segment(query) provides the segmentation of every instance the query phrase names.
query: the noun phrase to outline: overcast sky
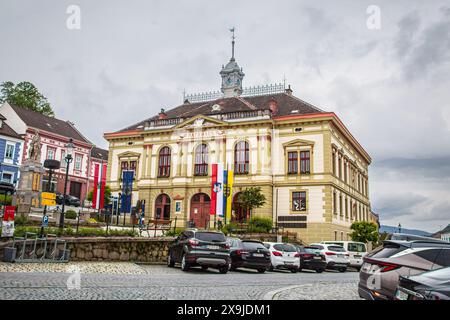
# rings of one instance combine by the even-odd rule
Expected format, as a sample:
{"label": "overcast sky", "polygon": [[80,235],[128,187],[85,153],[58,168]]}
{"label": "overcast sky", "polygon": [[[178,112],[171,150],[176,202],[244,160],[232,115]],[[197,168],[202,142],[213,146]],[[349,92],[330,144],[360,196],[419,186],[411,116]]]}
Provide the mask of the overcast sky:
{"label": "overcast sky", "polygon": [[[230,26],[236,26],[236,60],[245,71],[244,86],[280,82],[285,75],[295,95],[325,110],[335,112],[374,159],[370,169],[370,192],[372,209],[380,214],[382,224],[397,225],[400,221],[404,228],[420,228],[432,232],[450,223],[450,1],[382,1],[378,0],[330,1],[195,1],[110,1],[73,1],[0,0],[0,81],[32,81],[49,100],[58,118],[72,120],[87,138],[102,147],[108,147],[102,133],[118,130],[155,114],[162,108],[171,108],[181,103],[183,89],[190,93],[220,89],[219,69],[230,57]],[[73,4],[81,9],[81,29],[67,29],[67,7]],[[380,7],[380,29],[369,29],[367,25],[369,4]]]}

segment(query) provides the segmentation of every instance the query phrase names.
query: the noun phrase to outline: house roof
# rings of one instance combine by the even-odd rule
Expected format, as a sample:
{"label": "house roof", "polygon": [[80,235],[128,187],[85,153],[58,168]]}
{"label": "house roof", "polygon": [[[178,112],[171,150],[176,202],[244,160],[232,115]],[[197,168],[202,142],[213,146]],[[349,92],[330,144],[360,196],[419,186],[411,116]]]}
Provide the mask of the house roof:
{"label": "house roof", "polygon": [[447,228],[446,226],[443,230],[439,231],[441,234],[446,233],[450,233],[450,223],[448,226],[447,224]]}
{"label": "house roof", "polygon": [[91,157],[94,158],[98,159],[102,159],[106,161],[108,158],[108,150],[102,149],[95,146],[91,149]]}
{"label": "house roof", "polygon": [[90,144],[90,143],[71,123],[52,117],[46,116],[42,114],[28,109],[13,105],[11,107],[16,113],[25,123],[27,126],[59,135]]}
{"label": "house roof", "polygon": [[[237,97],[221,98],[209,101],[192,103],[186,102],[172,109],[165,111],[168,119],[183,118],[190,118],[200,114],[206,116],[243,111],[262,110],[269,110],[270,103],[273,99],[278,105],[277,116],[292,115],[293,111],[297,114],[313,114],[324,113],[324,111],[288,93],[277,93],[265,95],[244,97],[239,96]],[[139,129],[146,121],[158,119],[157,115],[144,120],[118,131],[119,132],[134,130]],[[219,105],[221,110],[213,110],[213,105]]]}
{"label": "house roof", "polygon": [[4,120],[6,120],[6,119],[1,113],[0,115],[0,119],[2,122],[2,124],[0,128],[0,135],[8,136],[14,138],[23,140],[23,137],[20,135],[7,124]]}

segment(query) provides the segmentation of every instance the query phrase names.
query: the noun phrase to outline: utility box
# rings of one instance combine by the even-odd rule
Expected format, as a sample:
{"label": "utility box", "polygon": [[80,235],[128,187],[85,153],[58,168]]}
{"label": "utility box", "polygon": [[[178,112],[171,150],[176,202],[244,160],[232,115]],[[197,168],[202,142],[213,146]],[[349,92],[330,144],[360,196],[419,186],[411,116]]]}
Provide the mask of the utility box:
{"label": "utility box", "polygon": [[14,262],[16,258],[17,248],[11,247],[7,247],[5,248],[4,249],[4,262]]}

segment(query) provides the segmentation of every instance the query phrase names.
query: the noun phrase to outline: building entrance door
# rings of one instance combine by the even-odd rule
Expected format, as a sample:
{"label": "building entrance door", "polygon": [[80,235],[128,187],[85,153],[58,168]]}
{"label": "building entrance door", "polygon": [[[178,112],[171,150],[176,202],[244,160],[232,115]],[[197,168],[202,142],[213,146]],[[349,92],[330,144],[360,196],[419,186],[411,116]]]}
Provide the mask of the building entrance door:
{"label": "building entrance door", "polygon": [[170,198],[168,195],[164,194],[160,194],[156,199],[155,204],[155,219],[168,220],[170,220]]}
{"label": "building entrance door", "polygon": [[194,222],[196,227],[201,228],[205,228],[209,225],[210,217],[210,198],[207,194],[203,193],[199,193],[194,195],[191,199],[190,214],[190,220]]}

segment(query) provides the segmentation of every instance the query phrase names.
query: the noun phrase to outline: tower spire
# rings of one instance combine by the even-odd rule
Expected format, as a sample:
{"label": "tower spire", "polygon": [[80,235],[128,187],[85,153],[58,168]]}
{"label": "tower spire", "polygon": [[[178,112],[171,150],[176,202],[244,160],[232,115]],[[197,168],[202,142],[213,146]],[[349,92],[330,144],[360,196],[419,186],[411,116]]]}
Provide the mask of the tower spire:
{"label": "tower spire", "polygon": [[231,33],[232,31],[232,55],[231,60],[234,61],[234,55],[235,39],[235,27],[233,27],[229,29],[230,31]]}

